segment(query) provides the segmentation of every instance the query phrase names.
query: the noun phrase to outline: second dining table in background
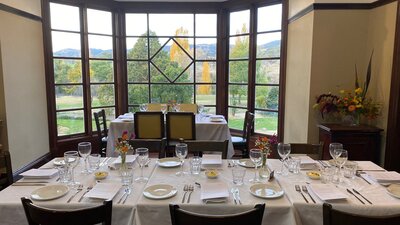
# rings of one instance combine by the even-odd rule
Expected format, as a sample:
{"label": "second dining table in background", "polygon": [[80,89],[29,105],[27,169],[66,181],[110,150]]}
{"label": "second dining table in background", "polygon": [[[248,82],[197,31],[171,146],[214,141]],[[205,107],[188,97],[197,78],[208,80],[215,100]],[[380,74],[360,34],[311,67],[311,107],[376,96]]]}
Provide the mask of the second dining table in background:
{"label": "second dining table in background", "polygon": [[[196,140],[209,140],[222,141],[229,140],[227,158],[231,158],[234,154],[234,148],[231,140],[231,136],[230,132],[229,127],[225,119],[221,122],[212,122],[209,116],[196,114]],[[121,137],[123,131],[127,131],[130,133],[134,133],[134,121],[132,116],[132,119],[121,119],[117,118],[111,121],[109,128],[108,134],[107,147],[107,156],[115,156],[119,155],[114,151],[114,145],[116,140]]]}

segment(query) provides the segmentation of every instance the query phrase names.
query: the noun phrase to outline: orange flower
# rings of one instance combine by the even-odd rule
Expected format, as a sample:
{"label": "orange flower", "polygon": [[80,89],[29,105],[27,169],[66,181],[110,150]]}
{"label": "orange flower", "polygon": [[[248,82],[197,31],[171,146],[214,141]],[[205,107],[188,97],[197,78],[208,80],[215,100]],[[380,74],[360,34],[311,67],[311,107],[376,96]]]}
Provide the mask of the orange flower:
{"label": "orange flower", "polygon": [[128,152],[128,146],[124,146],[121,148],[121,152],[126,153]]}
{"label": "orange flower", "polygon": [[128,134],[129,133],[125,132],[123,133],[121,138],[123,139],[121,140],[127,140],[128,138]]}
{"label": "orange flower", "polygon": [[356,108],[357,107],[353,105],[349,105],[351,106],[348,106],[348,110],[349,112],[353,112]]}

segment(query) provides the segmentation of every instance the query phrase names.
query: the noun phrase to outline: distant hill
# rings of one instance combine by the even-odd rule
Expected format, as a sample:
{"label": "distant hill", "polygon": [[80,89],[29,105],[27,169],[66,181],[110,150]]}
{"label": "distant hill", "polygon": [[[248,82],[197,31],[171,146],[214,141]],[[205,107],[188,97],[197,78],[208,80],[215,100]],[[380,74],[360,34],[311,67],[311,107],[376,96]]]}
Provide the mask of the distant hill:
{"label": "distant hill", "polygon": [[[65,57],[80,57],[80,50],[68,48],[67,49],[63,49],[58,51],[54,53],[54,56]],[[208,53],[208,55],[216,56],[216,48],[215,44],[198,44],[197,48],[202,50],[202,52]],[[91,57],[93,57],[94,58],[112,54],[112,49],[106,50],[92,48],[90,49]],[[280,46],[280,42],[278,39],[277,41],[273,41],[262,45],[262,48],[272,49],[281,47]],[[163,50],[169,52],[170,48],[170,46],[164,46]],[[189,48],[193,48],[192,44]]]}

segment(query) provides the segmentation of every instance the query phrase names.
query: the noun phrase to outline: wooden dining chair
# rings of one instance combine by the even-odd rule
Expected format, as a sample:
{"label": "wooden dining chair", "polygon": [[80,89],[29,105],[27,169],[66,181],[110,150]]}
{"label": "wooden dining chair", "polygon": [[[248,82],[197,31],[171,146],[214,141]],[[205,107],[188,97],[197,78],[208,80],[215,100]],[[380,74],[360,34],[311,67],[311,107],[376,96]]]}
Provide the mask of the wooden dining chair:
{"label": "wooden dining chair", "polygon": [[142,147],[150,149],[149,150],[149,152],[158,152],[158,158],[164,158],[165,156],[166,138],[161,138],[163,139],[135,139],[129,140],[129,142],[130,146],[134,149]]}
{"label": "wooden dining chair", "polygon": [[147,106],[147,111],[152,112],[161,112],[161,104],[159,103],[148,103]]}
{"label": "wooden dining chair", "polygon": [[225,225],[261,225],[265,208],[265,204],[257,204],[253,209],[243,212],[235,214],[225,215],[214,215],[202,214],[191,212],[182,209],[177,205],[169,204],[172,225]]}
{"label": "wooden dining chair", "polygon": [[289,154],[303,154],[307,155],[312,158],[316,160],[322,160],[323,148],[323,142],[318,143],[320,144],[316,144],[298,143],[290,143],[291,149],[291,153]]}
{"label": "wooden dining chair", "polygon": [[189,112],[196,113],[198,112],[198,108],[197,104],[188,104],[182,103],[184,104],[180,104],[180,112]]}
{"label": "wooden dining chair", "polygon": [[96,207],[76,210],[60,210],[44,208],[34,205],[30,199],[23,197],[21,199],[28,222],[29,225],[72,225],[83,225],[96,224],[111,225],[112,213],[112,201],[104,201],[102,205]]}
{"label": "wooden dining chair", "polygon": [[165,137],[164,132],[164,116],[162,112],[136,112],[134,116],[134,123],[135,135],[136,139],[161,139]]}
{"label": "wooden dining chair", "polygon": [[97,135],[98,140],[100,143],[100,148],[99,152],[103,158],[104,157],[106,156],[106,152],[108,137],[108,132],[106,118],[106,114],[104,109],[101,110],[97,112],[94,112],[94,116],[96,125]]}
{"label": "wooden dining chair", "polygon": [[183,142],[186,143],[188,147],[188,153],[191,153],[195,155],[198,154],[201,156],[204,153],[218,153],[222,154],[222,159],[226,159],[227,158],[228,146],[229,140],[222,141],[208,140],[188,140]]}
{"label": "wooden dining chair", "polygon": [[12,171],[11,160],[9,151],[0,151],[0,190],[1,190],[7,187],[13,183],[13,176]]}
{"label": "wooden dining chair", "polygon": [[195,140],[196,138],[195,120],[195,116],[194,113],[184,112],[168,112],[167,115],[166,127],[167,135],[167,145],[170,146],[174,146],[181,138],[185,140]]}
{"label": "wooden dining chair", "polygon": [[249,145],[251,134],[251,132],[254,126],[254,114],[249,111],[246,111],[245,116],[242,134],[241,136],[232,136],[232,142],[235,150],[239,150],[242,151],[242,157],[248,158],[249,156]]}
{"label": "wooden dining chair", "polygon": [[400,214],[393,215],[387,216],[373,216],[359,215],[345,212],[333,209],[331,204],[325,203],[323,205],[323,225],[362,225],[396,225],[400,224]]}

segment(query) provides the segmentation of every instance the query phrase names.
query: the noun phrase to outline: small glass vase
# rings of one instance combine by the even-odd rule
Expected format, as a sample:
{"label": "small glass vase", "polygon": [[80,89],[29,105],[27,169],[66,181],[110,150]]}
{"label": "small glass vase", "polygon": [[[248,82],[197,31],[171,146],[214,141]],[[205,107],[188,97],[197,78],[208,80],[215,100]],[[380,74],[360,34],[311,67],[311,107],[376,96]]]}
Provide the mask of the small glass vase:
{"label": "small glass vase", "polygon": [[120,168],[119,169],[121,173],[128,170],[129,169],[126,163],[126,153],[122,153],[120,154],[121,160]]}
{"label": "small glass vase", "polygon": [[262,157],[262,163],[260,168],[259,169],[259,177],[263,179],[268,179],[270,174],[270,172],[267,165],[267,160],[268,154],[265,150],[265,152],[263,152]]}

